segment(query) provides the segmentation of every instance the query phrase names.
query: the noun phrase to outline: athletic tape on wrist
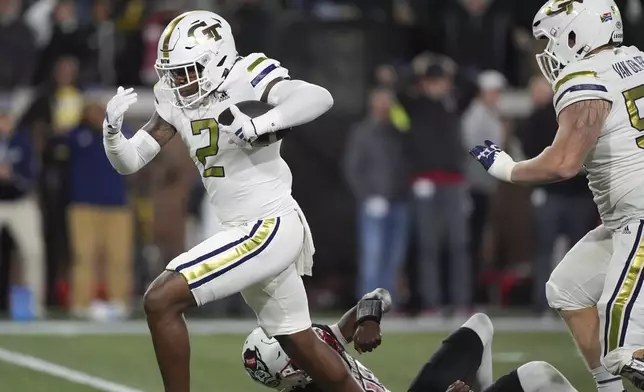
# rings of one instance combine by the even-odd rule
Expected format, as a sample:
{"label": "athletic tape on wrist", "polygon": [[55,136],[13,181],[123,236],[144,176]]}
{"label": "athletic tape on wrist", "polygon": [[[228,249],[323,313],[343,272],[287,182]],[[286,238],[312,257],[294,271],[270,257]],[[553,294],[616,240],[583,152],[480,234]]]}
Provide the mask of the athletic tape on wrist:
{"label": "athletic tape on wrist", "polygon": [[378,299],[362,299],[358,302],[357,311],[357,315],[356,317],[358,325],[367,320],[375,321],[378,323],[380,323],[382,316],[382,301]]}

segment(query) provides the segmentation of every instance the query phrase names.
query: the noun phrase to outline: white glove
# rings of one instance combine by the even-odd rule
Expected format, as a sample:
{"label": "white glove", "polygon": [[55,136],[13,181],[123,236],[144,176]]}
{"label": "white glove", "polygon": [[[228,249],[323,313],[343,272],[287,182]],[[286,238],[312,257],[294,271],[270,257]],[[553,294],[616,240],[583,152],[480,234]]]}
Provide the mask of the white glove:
{"label": "white glove", "polygon": [[382,301],[382,309],[383,313],[387,313],[391,309],[392,303],[392,299],[390,294],[387,289],[382,288],[378,288],[373,291],[364,295],[361,299],[377,299]]}
{"label": "white glove", "polygon": [[241,148],[247,149],[252,148],[252,144],[259,136],[251,118],[240,111],[236,105],[230,105],[230,111],[234,118],[233,122],[228,126],[221,124],[219,126],[220,131],[228,134],[230,139],[229,143],[238,145]]}
{"label": "white glove", "polygon": [[116,95],[109,101],[106,107],[106,113],[103,126],[105,131],[111,134],[114,134],[120,132],[124,115],[131,105],[137,102],[137,93],[135,93],[133,88],[124,89],[123,87],[118,87]]}

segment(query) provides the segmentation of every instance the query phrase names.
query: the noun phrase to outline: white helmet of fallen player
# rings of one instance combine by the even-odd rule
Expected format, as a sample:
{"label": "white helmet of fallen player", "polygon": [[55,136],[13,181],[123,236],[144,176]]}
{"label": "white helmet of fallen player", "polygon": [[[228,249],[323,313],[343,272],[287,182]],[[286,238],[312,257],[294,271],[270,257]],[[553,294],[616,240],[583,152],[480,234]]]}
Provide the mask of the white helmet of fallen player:
{"label": "white helmet of fallen player", "polygon": [[533,22],[533,34],[536,39],[547,39],[548,43],[543,53],[536,55],[538,64],[545,77],[551,82],[555,81],[563,67],[571,63],[582,59],[594,50],[605,45],[620,45],[623,40],[623,27],[621,15],[618,8],[613,0],[549,0],[537,13]]}
{"label": "white helmet of fallen player", "polygon": [[258,327],[251,332],[246,339],[242,351],[242,359],[244,367],[249,376],[256,382],[265,386],[282,391],[287,391],[295,387],[301,387],[309,384],[311,380],[304,371],[298,368],[285,353],[276,339],[267,337],[261,328]]}
{"label": "white helmet of fallen player", "polygon": [[207,11],[190,11],[178,16],[169,23],[159,39],[157,59],[155,65],[160,81],[160,87],[174,106],[180,108],[192,107],[221,86],[237,58],[237,52],[231,28],[227,21],[217,14]]}

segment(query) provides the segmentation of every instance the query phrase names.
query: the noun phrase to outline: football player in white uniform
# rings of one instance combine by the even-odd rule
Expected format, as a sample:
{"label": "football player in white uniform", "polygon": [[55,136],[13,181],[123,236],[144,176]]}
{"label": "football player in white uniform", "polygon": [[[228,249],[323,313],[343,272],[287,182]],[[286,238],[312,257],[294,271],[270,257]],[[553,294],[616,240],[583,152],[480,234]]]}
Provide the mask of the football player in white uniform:
{"label": "football player in white uniform", "polygon": [[[281,341],[286,351],[328,391],[358,392],[362,390],[347,371],[338,355],[319,340],[311,327],[307,298],[301,275],[311,275],[313,244],[306,220],[291,194],[292,175],[289,168],[280,155],[280,141],[260,148],[252,143],[263,135],[309,122],[326,112],[334,102],[327,89],[299,80],[291,80],[287,70],[276,61],[258,53],[242,57],[237,53],[230,25],[219,15],[204,10],[183,13],[170,22],[159,40],[156,66],[160,79],[154,88],[155,111],[150,121],[129,140],[120,133],[124,112],[138,99],[133,90],[121,88],[107,106],[104,128],[105,151],[113,167],[124,175],[134,173],[153,159],[164,145],[177,134],[182,139],[203,178],[204,185],[217,212],[223,230],[174,259],[151,285],[144,296],[144,307],[165,389],[169,392],[188,392],[190,388],[189,366],[190,352],[187,327],[183,315],[184,311],[239,292],[254,311],[265,333]],[[275,107],[252,120],[233,104],[249,100],[268,102]],[[218,116],[228,107],[235,119],[228,127],[217,123]]]}
{"label": "football player in white uniform", "polygon": [[470,152],[493,176],[504,181],[522,184],[535,184],[562,181],[577,175],[584,167],[586,172],[603,224],[589,233],[572,248],[553,272],[546,288],[549,304],[562,315],[596,380],[598,390],[616,392],[624,389],[620,379],[611,375],[623,375],[643,390],[644,384],[644,301],[640,293],[643,280],[644,248],[643,235],[644,215],[644,110],[644,53],[635,47],[620,47],[623,40],[622,19],[614,0],[550,0],[538,12],[532,25],[535,38],[547,40],[546,50],[536,57],[544,76],[552,83],[559,128],[553,143],[534,159],[516,162],[491,141],[475,147]]}
{"label": "football player in white uniform", "polygon": [[[470,385],[477,391],[492,392],[578,392],[565,377],[549,363],[538,361],[530,362],[493,381],[492,356],[493,324],[487,315],[479,313],[473,316],[444,340],[439,348],[422,367],[408,389],[409,392],[472,392]],[[391,298],[387,290],[377,289],[362,298],[355,307],[346,312],[338,322],[332,325],[314,324],[314,328],[321,340],[338,352],[353,376],[363,387],[365,392],[389,392],[372,371],[355,359],[345,347],[352,342],[358,354],[372,351],[381,344],[380,319],[391,308]],[[284,392],[320,392],[320,387],[298,365],[285,354],[278,341],[265,335],[261,328],[257,328],[247,336],[242,349],[242,362],[247,373],[256,383]],[[377,305],[382,312],[372,313],[373,305]]]}

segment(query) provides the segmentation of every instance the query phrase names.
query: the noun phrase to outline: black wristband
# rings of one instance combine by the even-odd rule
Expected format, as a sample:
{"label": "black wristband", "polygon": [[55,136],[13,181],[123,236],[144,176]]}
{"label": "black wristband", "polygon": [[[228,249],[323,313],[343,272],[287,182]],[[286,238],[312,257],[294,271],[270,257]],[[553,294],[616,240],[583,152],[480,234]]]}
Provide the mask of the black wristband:
{"label": "black wristband", "polygon": [[382,309],[382,301],[378,299],[361,299],[357,305],[357,313],[356,318],[358,326],[363,322],[368,320],[373,321],[380,323],[383,314]]}

